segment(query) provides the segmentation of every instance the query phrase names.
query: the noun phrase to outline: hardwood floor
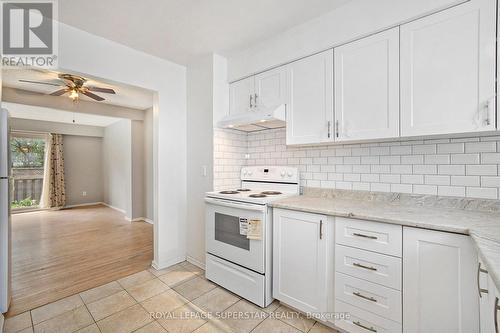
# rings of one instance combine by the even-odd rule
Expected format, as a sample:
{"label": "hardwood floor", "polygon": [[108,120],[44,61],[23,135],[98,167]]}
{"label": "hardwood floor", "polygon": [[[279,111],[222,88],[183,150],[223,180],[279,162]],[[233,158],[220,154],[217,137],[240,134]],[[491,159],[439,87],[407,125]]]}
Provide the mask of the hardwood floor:
{"label": "hardwood floor", "polygon": [[55,211],[43,211],[12,215],[12,302],[7,316],[11,316],[112,281],[149,268],[153,257],[153,226],[144,222],[127,222],[121,213],[108,207],[99,205]]}

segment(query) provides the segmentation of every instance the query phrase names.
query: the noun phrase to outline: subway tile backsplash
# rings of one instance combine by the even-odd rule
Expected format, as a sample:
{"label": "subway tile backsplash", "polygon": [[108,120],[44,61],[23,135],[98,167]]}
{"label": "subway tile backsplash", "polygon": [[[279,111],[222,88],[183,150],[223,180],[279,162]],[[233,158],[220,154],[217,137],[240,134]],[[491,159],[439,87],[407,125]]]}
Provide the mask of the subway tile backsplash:
{"label": "subway tile backsplash", "polygon": [[249,133],[227,130],[216,129],[214,144],[214,188],[219,189],[239,186],[239,171],[243,165],[286,165],[299,167],[302,186],[372,191],[393,192],[481,198],[499,199],[500,179],[499,175],[500,153],[500,136],[398,141],[392,142],[369,143],[305,147],[285,146],[285,129],[278,129]]}

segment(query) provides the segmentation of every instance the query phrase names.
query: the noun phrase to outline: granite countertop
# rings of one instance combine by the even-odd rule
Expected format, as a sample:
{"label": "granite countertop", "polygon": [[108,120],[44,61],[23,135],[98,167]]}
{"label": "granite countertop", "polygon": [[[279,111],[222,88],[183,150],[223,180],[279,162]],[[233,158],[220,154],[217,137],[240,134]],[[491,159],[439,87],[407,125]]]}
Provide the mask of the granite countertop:
{"label": "granite countertop", "polygon": [[281,208],[327,215],[354,218],[401,225],[463,234],[471,236],[483,261],[498,289],[500,290],[500,201],[464,198],[457,198],[391,193],[383,193],[352,191],[311,189],[304,189],[304,195],[290,197],[271,203],[272,207]]}

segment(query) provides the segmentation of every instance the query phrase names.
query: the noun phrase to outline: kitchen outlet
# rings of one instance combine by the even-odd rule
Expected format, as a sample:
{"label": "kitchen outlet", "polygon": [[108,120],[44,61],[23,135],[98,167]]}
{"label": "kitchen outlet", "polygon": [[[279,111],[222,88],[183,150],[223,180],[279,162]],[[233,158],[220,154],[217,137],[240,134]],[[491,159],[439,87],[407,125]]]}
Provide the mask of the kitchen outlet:
{"label": "kitchen outlet", "polygon": [[82,196],[85,196],[83,197],[87,196],[87,192],[85,191],[83,191],[82,194]]}

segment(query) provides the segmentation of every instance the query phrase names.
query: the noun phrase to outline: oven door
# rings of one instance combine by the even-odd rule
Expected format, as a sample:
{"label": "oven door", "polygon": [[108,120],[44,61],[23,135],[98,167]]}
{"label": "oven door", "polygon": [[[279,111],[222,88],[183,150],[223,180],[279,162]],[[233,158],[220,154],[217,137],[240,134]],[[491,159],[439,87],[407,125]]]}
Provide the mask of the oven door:
{"label": "oven door", "polygon": [[[264,254],[265,250],[266,212],[265,206],[216,199],[214,198],[206,198],[206,244],[207,252],[214,255],[257,272],[264,274],[265,270]],[[261,226],[262,236],[260,240],[248,239],[245,233],[245,224],[252,219],[261,221]]]}

